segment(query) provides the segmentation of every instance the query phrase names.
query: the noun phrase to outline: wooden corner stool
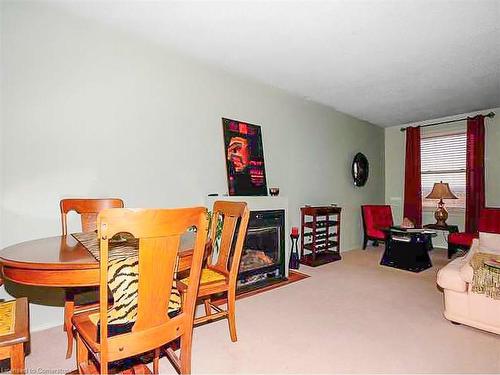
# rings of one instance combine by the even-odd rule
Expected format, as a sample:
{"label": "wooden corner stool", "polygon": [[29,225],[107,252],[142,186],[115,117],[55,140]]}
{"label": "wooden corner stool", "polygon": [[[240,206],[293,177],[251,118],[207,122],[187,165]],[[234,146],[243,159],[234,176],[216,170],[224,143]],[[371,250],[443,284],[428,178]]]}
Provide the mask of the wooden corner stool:
{"label": "wooden corner stool", "polygon": [[11,366],[11,372],[15,374],[21,374],[25,373],[25,363],[24,344],[29,341],[30,337],[29,332],[28,303],[27,298],[23,297],[12,301],[0,302],[0,360],[6,359],[10,358]]}

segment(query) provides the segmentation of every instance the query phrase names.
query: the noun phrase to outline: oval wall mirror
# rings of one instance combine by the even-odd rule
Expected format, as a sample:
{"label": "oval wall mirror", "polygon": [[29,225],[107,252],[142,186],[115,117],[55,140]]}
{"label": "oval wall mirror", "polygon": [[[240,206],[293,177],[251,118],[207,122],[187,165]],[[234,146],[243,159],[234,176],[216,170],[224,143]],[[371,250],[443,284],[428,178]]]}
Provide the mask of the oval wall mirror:
{"label": "oval wall mirror", "polygon": [[365,155],[361,153],[357,153],[353,159],[352,168],[352,175],[354,182],[354,186],[364,186],[368,180],[369,170],[369,165],[368,160]]}

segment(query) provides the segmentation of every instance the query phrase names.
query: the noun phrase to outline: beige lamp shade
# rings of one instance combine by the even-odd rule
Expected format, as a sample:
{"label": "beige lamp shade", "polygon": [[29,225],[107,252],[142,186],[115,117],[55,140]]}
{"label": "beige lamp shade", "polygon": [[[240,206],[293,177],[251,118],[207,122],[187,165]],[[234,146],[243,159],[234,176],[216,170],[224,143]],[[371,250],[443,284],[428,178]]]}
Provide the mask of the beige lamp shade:
{"label": "beige lamp shade", "polygon": [[433,189],[432,190],[429,195],[426,196],[427,199],[459,199],[453,193],[450,189],[449,185],[448,183],[444,183],[441,181],[438,183],[434,183]]}

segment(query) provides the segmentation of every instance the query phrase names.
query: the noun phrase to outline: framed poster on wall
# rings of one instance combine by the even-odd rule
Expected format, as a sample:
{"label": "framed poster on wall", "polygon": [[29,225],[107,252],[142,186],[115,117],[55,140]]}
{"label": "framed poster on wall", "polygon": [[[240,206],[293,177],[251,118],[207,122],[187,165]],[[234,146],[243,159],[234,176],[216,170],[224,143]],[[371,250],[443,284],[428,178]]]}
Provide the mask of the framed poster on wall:
{"label": "framed poster on wall", "polygon": [[228,186],[229,195],[234,196],[267,196],[267,189],[261,131],[260,126],[224,118],[222,120],[223,128],[225,151]]}

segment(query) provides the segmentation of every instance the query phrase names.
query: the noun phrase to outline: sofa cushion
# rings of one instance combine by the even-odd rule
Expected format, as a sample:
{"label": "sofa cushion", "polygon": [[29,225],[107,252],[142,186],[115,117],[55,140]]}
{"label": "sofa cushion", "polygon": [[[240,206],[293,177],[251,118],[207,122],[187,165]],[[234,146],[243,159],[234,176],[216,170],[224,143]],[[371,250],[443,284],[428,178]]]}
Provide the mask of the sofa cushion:
{"label": "sofa cushion", "polygon": [[453,244],[462,246],[466,247],[470,247],[472,243],[473,239],[477,237],[475,234],[463,232],[459,232],[457,233],[450,233],[448,237],[448,242]]}
{"label": "sofa cushion", "polygon": [[459,292],[467,292],[467,284],[462,278],[460,274],[460,270],[464,264],[464,258],[457,258],[449,263],[439,271],[437,277],[437,281],[438,285],[445,289],[453,290]]}
{"label": "sofa cushion", "polygon": [[487,253],[496,254],[500,255],[500,234],[480,232],[479,235],[479,248],[481,252]]}

